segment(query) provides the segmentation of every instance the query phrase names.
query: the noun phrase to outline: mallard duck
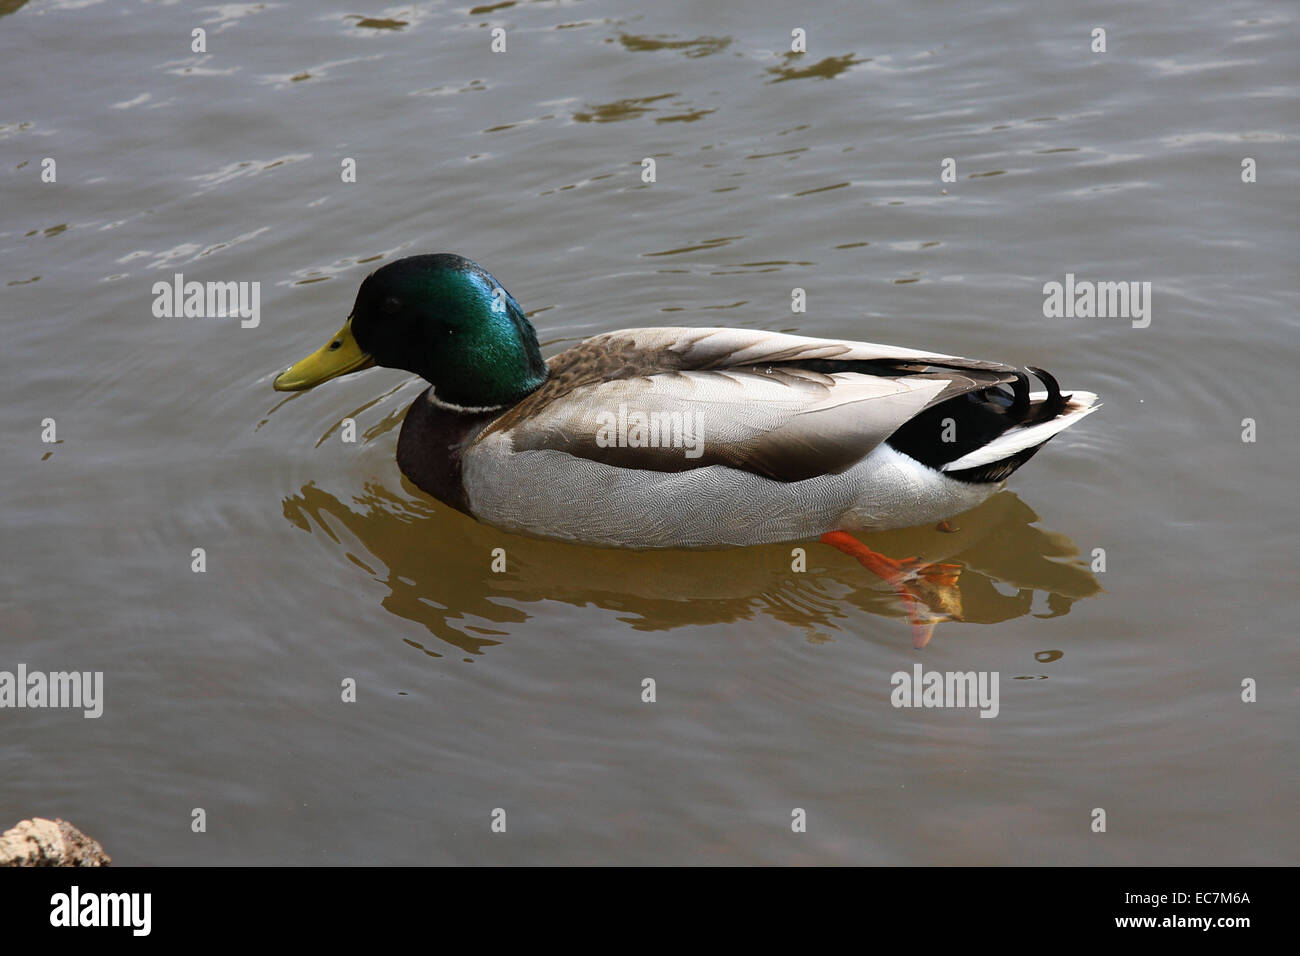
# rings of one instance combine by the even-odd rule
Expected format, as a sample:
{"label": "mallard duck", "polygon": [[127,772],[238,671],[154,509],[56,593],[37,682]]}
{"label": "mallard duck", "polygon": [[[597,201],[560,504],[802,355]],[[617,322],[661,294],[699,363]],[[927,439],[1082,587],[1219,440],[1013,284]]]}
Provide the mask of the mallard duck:
{"label": "mallard duck", "polygon": [[934,523],[974,507],[989,497],[1052,436],[1096,410],[1094,393],[1063,393],[1050,373],[1030,368],[1045,388],[1031,392],[1027,373],[1010,365],[885,345],[735,328],[634,328],[595,335],[544,361],[535,332],[517,300],[482,266],[455,254],[408,256],[377,269],[362,282],[348,320],[325,346],[275,377],[275,390],[297,391],[375,365],[408,370],[431,383],[407,410],[396,447],[399,469],[423,491],[478,520],[507,530],[595,545],[634,548],[713,548],[818,539],[852,555],[894,585],[917,619],[917,576],[929,569],[933,585],[952,575],[950,567],[924,569],[872,552],[851,533]]}

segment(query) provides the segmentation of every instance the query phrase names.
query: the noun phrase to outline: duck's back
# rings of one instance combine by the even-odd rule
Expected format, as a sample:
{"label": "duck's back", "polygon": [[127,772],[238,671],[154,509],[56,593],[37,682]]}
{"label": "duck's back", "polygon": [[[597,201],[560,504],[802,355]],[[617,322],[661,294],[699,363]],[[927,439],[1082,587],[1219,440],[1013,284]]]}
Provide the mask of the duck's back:
{"label": "duck's back", "polygon": [[[835,529],[901,527],[935,520],[968,509],[983,500],[1047,438],[1090,410],[1092,395],[1064,398],[1054,389],[1030,396],[1025,375],[1008,365],[888,346],[737,329],[630,329],[594,337],[551,359],[549,381],[506,413],[482,426],[463,448],[464,510],[489,523],[532,534],[625,547],[718,547],[802,539]],[[1001,441],[1004,454],[978,461],[980,450]],[[943,466],[965,459],[975,463],[949,475]],[[940,426],[957,432],[945,442]]]}

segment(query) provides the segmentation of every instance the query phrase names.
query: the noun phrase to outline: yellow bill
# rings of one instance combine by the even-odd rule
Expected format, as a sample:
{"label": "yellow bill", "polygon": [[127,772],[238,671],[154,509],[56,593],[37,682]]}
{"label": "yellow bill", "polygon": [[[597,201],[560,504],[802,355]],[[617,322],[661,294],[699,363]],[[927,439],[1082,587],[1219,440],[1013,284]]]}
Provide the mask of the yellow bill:
{"label": "yellow bill", "polygon": [[373,357],[361,350],[351,331],[351,316],[325,346],[289,367],[274,380],[273,389],[281,391],[295,391],[308,389],[339,376],[371,367],[375,364]]}

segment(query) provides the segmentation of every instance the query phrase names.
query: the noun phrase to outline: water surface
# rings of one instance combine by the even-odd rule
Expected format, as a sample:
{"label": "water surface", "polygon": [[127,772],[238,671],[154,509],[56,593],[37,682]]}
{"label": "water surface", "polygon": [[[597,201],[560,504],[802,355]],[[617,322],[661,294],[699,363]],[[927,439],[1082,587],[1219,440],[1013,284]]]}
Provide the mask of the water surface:
{"label": "water surface", "polygon": [[[460,5],[0,3],[0,288],[5,446],[0,668],[103,670],[106,713],[0,710],[0,825],[38,814],[75,821],[123,864],[346,863],[1294,863],[1297,423],[1289,397],[1297,359],[1296,11],[1280,3],[986,4],[878,6],[590,2]],[[430,500],[399,476],[393,456],[402,412],[423,386],[401,371],[375,370],[287,398],[270,390],[272,375],[337,329],[366,273],[403,254],[455,250],[489,267],[530,312],[548,355],[593,332],[639,325],[733,325],[875,341],[1046,367],[1068,388],[1096,390],[1106,407],[1054,441],[952,534],[927,527],[872,537],[873,547],[962,564],[962,615],[918,653],[894,596],[845,555],[810,543],[806,573],[791,572],[788,546],[702,554],[611,552],[508,536]],[[1001,713],[891,708],[890,674],[924,667],[1001,674]],[[188,279],[262,282],[261,321],[154,318],[152,284],[180,272]],[[1153,283],[1152,321],[1044,318],[1042,287],[1065,278]],[[808,53],[788,53],[792,28],[807,30]],[[1094,26],[1108,29],[1107,53],[1089,50]],[[508,833],[489,832],[493,809],[507,810]],[[808,811],[808,832],[790,832],[794,807]],[[792,288],[807,290],[808,311],[791,313]],[[344,417],[357,420],[358,442],[339,440]],[[206,809],[208,832],[190,832],[193,808]],[[506,29],[506,53],[490,52],[492,28]],[[1241,182],[1242,158],[1257,161],[1258,182]],[[492,549],[505,548],[509,570],[491,573]],[[956,159],[956,182],[939,182],[943,158]],[[1240,701],[1245,679],[1258,681],[1258,703]],[[56,420],[58,444],[40,441],[45,418]]]}

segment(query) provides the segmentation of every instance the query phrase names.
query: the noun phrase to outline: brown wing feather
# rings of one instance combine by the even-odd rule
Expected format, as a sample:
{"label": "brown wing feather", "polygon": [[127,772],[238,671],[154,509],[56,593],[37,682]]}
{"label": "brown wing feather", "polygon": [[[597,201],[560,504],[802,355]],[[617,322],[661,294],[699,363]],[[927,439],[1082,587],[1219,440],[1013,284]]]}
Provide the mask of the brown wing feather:
{"label": "brown wing feather", "polygon": [[[546,383],[487,427],[481,436],[510,431],[516,451],[550,449],[619,467],[675,472],[719,464],[787,482],[846,471],[888,437],[896,427],[933,404],[964,393],[1014,380],[1014,369],[1002,364],[853,343],[711,329],[643,329],[609,333],[584,341],[549,360],[551,373]],[[695,384],[711,395],[728,383],[736,384],[735,402],[745,402],[744,385],[783,386],[791,390],[791,400],[807,405],[769,427],[723,440],[702,442],[697,457],[686,457],[680,445],[630,448],[602,445],[589,425],[594,409],[609,407],[609,390],[599,386],[640,377],[655,380],[681,393],[659,398],[666,408],[708,407],[710,415],[727,414],[727,399],[697,398]],[[655,388],[643,393],[648,408],[656,402]],[[837,388],[846,396],[843,402],[820,406],[838,396]],[[855,405],[862,414],[846,414],[843,405]],[[745,409],[731,405],[732,414],[743,415]]]}

